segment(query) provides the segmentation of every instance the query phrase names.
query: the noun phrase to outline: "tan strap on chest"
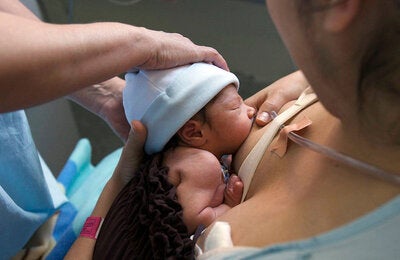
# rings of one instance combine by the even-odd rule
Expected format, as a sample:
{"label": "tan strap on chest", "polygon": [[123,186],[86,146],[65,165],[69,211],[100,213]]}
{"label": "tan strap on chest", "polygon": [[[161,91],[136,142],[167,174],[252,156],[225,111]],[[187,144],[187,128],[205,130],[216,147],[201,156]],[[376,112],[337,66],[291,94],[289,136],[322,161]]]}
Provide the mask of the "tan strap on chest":
{"label": "tan strap on chest", "polygon": [[252,180],[254,174],[267,148],[283,124],[302,110],[306,107],[317,101],[317,96],[309,86],[307,89],[305,89],[295,103],[279,115],[266,126],[268,128],[247,156],[243,162],[239,170],[238,174],[244,184],[244,188],[241,202],[243,202],[246,196]]}

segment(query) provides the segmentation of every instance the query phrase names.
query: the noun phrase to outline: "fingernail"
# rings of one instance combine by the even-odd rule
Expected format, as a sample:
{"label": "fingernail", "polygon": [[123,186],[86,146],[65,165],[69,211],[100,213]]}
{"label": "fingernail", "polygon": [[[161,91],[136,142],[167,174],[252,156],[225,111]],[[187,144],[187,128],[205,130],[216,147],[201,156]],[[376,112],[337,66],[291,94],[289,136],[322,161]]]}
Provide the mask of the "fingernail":
{"label": "fingernail", "polygon": [[257,114],[257,119],[261,120],[265,122],[269,121],[270,120],[270,116],[268,112],[264,112],[260,113],[258,116]]}

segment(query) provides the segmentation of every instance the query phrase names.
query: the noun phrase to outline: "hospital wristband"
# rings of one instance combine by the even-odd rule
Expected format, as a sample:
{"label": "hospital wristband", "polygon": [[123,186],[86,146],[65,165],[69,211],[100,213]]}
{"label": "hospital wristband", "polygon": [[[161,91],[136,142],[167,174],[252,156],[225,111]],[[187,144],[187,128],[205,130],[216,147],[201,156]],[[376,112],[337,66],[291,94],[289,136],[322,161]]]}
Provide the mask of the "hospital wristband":
{"label": "hospital wristband", "polygon": [[85,237],[93,239],[97,239],[98,235],[100,231],[101,226],[104,220],[102,217],[95,217],[91,216],[86,219],[86,220],[80,233],[80,237]]}

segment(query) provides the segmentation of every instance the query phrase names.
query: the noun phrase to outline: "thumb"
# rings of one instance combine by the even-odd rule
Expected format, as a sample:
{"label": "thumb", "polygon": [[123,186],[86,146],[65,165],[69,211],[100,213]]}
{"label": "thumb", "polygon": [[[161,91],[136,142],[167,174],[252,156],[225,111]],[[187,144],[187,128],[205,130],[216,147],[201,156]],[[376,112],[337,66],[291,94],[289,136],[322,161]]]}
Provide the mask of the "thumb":
{"label": "thumb", "polygon": [[258,126],[264,126],[272,120],[271,113],[273,111],[277,112],[285,102],[284,94],[275,87],[270,86],[266,87],[252,96],[246,99],[245,102],[248,105],[257,108],[257,115],[255,121]]}
{"label": "thumb", "polygon": [[131,129],[129,133],[127,141],[123,149],[120,159],[118,163],[118,173],[121,180],[126,184],[132,178],[133,174],[137,169],[143,157],[144,153],[143,149],[147,135],[147,131],[144,125],[139,121],[132,121],[131,125]]}
{"label": "thumb", "polygon": [[259,126],[264,126],[272,120],[271,113],[272,111],[278,112],[280,107],[282,107],[285,102],[280,96],[275,95],[271,95],[264,103],[262,103],[258,110],[256,118],[256,124]]}

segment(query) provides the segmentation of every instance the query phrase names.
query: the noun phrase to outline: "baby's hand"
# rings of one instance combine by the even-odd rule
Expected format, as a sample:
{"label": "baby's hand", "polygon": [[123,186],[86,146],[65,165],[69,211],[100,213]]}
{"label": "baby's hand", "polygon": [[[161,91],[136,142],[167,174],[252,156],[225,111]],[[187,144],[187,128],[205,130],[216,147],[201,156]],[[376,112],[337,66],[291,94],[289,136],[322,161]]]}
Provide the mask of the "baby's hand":
{"label": "baby's hand", "polygon": [[224,192],[224,203],[231,207],[233,207],[239,204],[240,203],[243,191],[243,187],[244,185],[238,175],[232,174],[229,179],[227,183],[226,188]]}

